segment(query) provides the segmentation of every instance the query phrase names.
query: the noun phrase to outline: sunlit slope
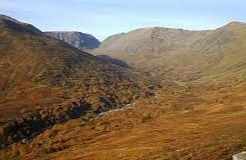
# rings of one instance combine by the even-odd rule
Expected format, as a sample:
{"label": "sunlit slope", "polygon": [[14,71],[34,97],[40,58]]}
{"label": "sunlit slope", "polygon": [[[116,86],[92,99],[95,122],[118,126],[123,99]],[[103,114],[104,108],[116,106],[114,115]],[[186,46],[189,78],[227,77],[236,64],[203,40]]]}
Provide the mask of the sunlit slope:
{"label": "sunlit slope", "polygon": [[103,53],[122,60],[126,61],[129,65],[146,70],[153,73],[155,75],[171,79],[185,81],[223,72],[226,72],[243,69],[245,64],[246,32],[246,26],[244,23],[236,22],[232,22],[224,26],[215,30],[207,31],[187,31],[178,29],[152,28],[140,29],[127,33],[110,37],[103,42],[102,43],[101,47],[95,50],[95,54]]}

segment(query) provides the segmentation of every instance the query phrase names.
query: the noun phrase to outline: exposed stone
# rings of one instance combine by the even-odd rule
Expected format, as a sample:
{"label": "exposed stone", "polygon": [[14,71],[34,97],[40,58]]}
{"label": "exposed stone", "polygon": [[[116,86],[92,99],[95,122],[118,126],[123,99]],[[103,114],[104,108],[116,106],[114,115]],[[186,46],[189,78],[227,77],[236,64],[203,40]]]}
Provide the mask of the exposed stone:
{"label": "exposed stone", "polygon": [[246,152],[245,151],[240,153],[239,153],[235,155],[233,155],[233,160],[246,160]]}

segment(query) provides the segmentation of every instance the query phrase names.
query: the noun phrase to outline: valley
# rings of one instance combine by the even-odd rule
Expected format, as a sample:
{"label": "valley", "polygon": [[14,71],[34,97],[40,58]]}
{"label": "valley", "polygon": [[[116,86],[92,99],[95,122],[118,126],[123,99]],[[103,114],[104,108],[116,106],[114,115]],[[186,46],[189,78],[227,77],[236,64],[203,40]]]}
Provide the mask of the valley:
{"label": "valley", "polygon": [[150,28],[143,28],[132,31],[111,36],[102,42],[100,46],[89,50],[74,45],[63,42],[68,37],[74,40],[78,39],[65,34],[62,39],[47,34],[28,24],[23,23],[3,15],[0,18],[0,98],[0,111],[1,139],[0,159],[48,160],[52,159],[63,160],[116,160],[120,159],[128,160],[229,160],[233,155],[246,149],[246,53],[246,23],[232,22],[215,30],[191,31],[158,27]]}

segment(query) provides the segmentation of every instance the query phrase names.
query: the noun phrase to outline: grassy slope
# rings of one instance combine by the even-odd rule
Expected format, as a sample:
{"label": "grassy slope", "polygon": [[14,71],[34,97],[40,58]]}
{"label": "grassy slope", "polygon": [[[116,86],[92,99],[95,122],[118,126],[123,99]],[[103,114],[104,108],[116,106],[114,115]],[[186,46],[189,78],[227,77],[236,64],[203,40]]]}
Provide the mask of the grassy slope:
{"label": "grassy slope", "polygon": [[176,159],[209,159],[213,160],[222,159],[229,160],[233,154],[240,152],[246,148],[245,112],[246,110],[245,106],[246,102],[244,98],[246,96],[245,87],[236,85],[229,88],[225,86],[218,89],[204,86],[182,86],[169,82],[169,85],[164,90],[157,92],[156,97],[143,101],[138,101],[125,109],[113,111],[96,118],[89,122],[82,119],[73,120],[65,124],[60,125],[48,130],[34,139],[33,141],[16,144],[6,151],[8,157],[15,156],[25,159],[78,159],[90,160],[94,159],[101,160],[133,159],[146,160],[150,159],[157,160],[161,159],[165,160]]}
{"label": "grassy slope", "polygon": [[[209,75],[214,75],[223,72],[239,68],[244,69],[246,55],[245,53],[246,25],[243,23],[234,22],[213,31],[192,32],[184,31],[180,33],[180,30],[173,30],[165,32],[157,32],[163,36],[155,37],[154,34],[155,29],[141,29],[145,32],[150,31],[142,36],[135,36],[135,34],[141,31],[134,31],[124,34],[119,39],[119,37],[113,42],[109,39],[104,41],[99,49],[95,50],[95,54],[106,53],[113,57],[126,61],[131,65],[138,68],[144,69],[154,74],[163,78],[167,78],[182,81],[188,81]],[[139,48],[144,47],[140,51],[132,49],[129,53],[127,49],[132,47],[128,44],[135,45]],[[151,48],[156,48],[157,52],[151,51]],[[119,48],[115,47],[116,46],[122,44],[123,46]],[[121,42],[128,40],[126,44]],[[158,44],[153,45],[154,41]],[[145,49],[146,46],[149,49]]]}
{"label": "grassy slope", "polygon": [[[115,107],[124,105],[138,98],[148,96],[150,83],[141,75],[133,71],[124,69],[101,61],[89,54],[81,51],[65,43],[47,36],[33,26],[19,22],[8,17],[0,16],[0,23],[0,100],[0,125],[5,127],[1,132],[1,140],[4,139],[8,141],[2,143],[10,143],[21,138],[33,137],[32,131],[34,126],[32,128],[32,122],[37,120],[42,126],[49,127],[55,124],[58,119],[67,119],[72,118],[75,111],[83,109],[83,105],[89,103],[91,107],[91,112],[101,112]],[[18,126],[24,130],[20,132],[12,133],[12,129],[17,127]],[[16,126],[6,130],[7,127],[12,125]],[[13,137],[8,140],[8,136]]]}

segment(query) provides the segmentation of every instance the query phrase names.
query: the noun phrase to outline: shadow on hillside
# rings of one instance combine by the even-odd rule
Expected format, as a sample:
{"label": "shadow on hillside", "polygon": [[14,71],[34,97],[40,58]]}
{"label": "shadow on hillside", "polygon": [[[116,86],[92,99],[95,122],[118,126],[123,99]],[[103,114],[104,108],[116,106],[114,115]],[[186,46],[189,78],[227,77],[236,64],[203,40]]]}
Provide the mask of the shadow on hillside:
{"label": "shadow on hillside", "polygon": [[96,57],[105,62],[113,64],[124,68],[130,68],[127,63],[121,60],[113,58],[107,55],[100,55],[96,56]]}

